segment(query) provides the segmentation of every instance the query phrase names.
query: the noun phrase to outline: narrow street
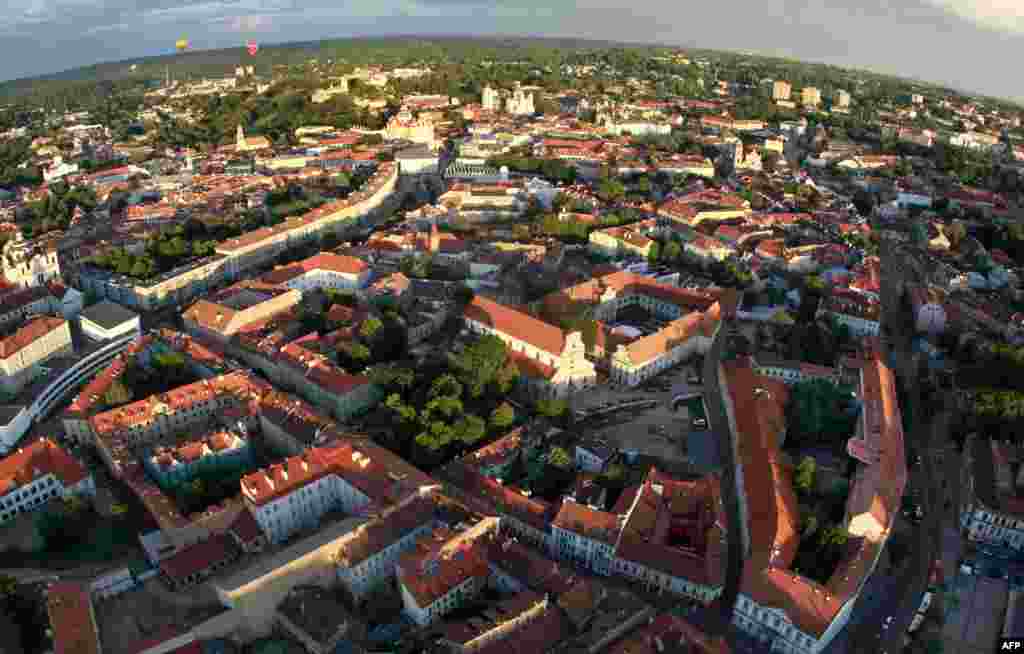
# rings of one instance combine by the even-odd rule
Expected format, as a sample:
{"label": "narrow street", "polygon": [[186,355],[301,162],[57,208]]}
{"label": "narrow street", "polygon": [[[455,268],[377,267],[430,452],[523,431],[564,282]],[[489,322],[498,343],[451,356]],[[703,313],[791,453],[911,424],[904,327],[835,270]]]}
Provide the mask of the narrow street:
{"label": "narrow street", "polygon": [[723,592],[717,600],[708,625],[710,634],[728,636],[732,621],[733,609],[738,597],[742,580],[744,560],[742,539],[738,537],[742,518],[737,481],[735,474],[736,462],[732,445],[733,439],[726,409],[722,399],[718,371],[727,342],[735,330],[733,321],[725,320],[705,357],[703,374],[704,386],[704,400],[708,413],[709,426],[715,435],[718,446],[718,459],[721,463],[722,473],[721,487],[727,522],[725,533],[738,535],[727,539],[727,556]]}

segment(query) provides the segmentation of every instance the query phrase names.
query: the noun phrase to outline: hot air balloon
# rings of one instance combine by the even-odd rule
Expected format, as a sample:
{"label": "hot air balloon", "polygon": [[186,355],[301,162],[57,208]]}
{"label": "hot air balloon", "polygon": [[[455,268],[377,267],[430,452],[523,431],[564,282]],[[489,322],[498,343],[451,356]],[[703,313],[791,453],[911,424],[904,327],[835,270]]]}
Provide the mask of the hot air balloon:
{"label": "hot air balloon", "polygon": [[176,48],[178,52],[184,52],[188,47],[189,43],[186,38],[180,38],[176,43]]}
{"label": "hot air balloon", "polygon": [[258,51],[258,43],[253,40],[249,40],[246,45],[247,51],[250,56],[254,56]]}

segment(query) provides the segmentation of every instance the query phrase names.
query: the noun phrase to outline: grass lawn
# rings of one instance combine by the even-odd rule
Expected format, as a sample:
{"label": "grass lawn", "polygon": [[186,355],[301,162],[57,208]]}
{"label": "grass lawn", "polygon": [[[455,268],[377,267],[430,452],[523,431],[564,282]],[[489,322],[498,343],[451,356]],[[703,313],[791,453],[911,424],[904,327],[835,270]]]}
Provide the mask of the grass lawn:
{"label": "grass lawn", "polygon": [[47,551],[47,558],[51,560],[55,559],[72,564],[96,563],[113,560],[137,553],[141,548],[138,538],[138,528],[131,520],[100,520],[91,526],[89,534],[78,543],[62,551]]}

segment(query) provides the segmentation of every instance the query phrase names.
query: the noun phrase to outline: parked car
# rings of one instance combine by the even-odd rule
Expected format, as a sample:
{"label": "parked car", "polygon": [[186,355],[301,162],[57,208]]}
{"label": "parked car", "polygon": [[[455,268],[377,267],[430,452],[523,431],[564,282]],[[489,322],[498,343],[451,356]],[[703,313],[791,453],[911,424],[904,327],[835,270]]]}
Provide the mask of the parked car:
{"label": "parked car", "polygon": [[700,417],[696,417],[691,420],[692,428],[697,429],[705,429],[708,427],[706,418]]}

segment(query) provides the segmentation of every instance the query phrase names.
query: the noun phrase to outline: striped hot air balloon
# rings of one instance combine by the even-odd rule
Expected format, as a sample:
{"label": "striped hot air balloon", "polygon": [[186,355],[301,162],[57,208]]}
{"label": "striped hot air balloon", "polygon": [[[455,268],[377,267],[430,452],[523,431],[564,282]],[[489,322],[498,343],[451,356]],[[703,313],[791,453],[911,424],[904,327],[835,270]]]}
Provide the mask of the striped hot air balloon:
{"label": "striped hot air balloon", "polygon": [[246,45],[247,51],[250,56],[254,56],[258,51],[258,43],[253,40],[249,40]]}
{"label": "striped hot air balloon", "polygon": [[176,48],[178,52],[184,52],[188,48],[189,44],[187,38],[180,38],[176,43]]}

